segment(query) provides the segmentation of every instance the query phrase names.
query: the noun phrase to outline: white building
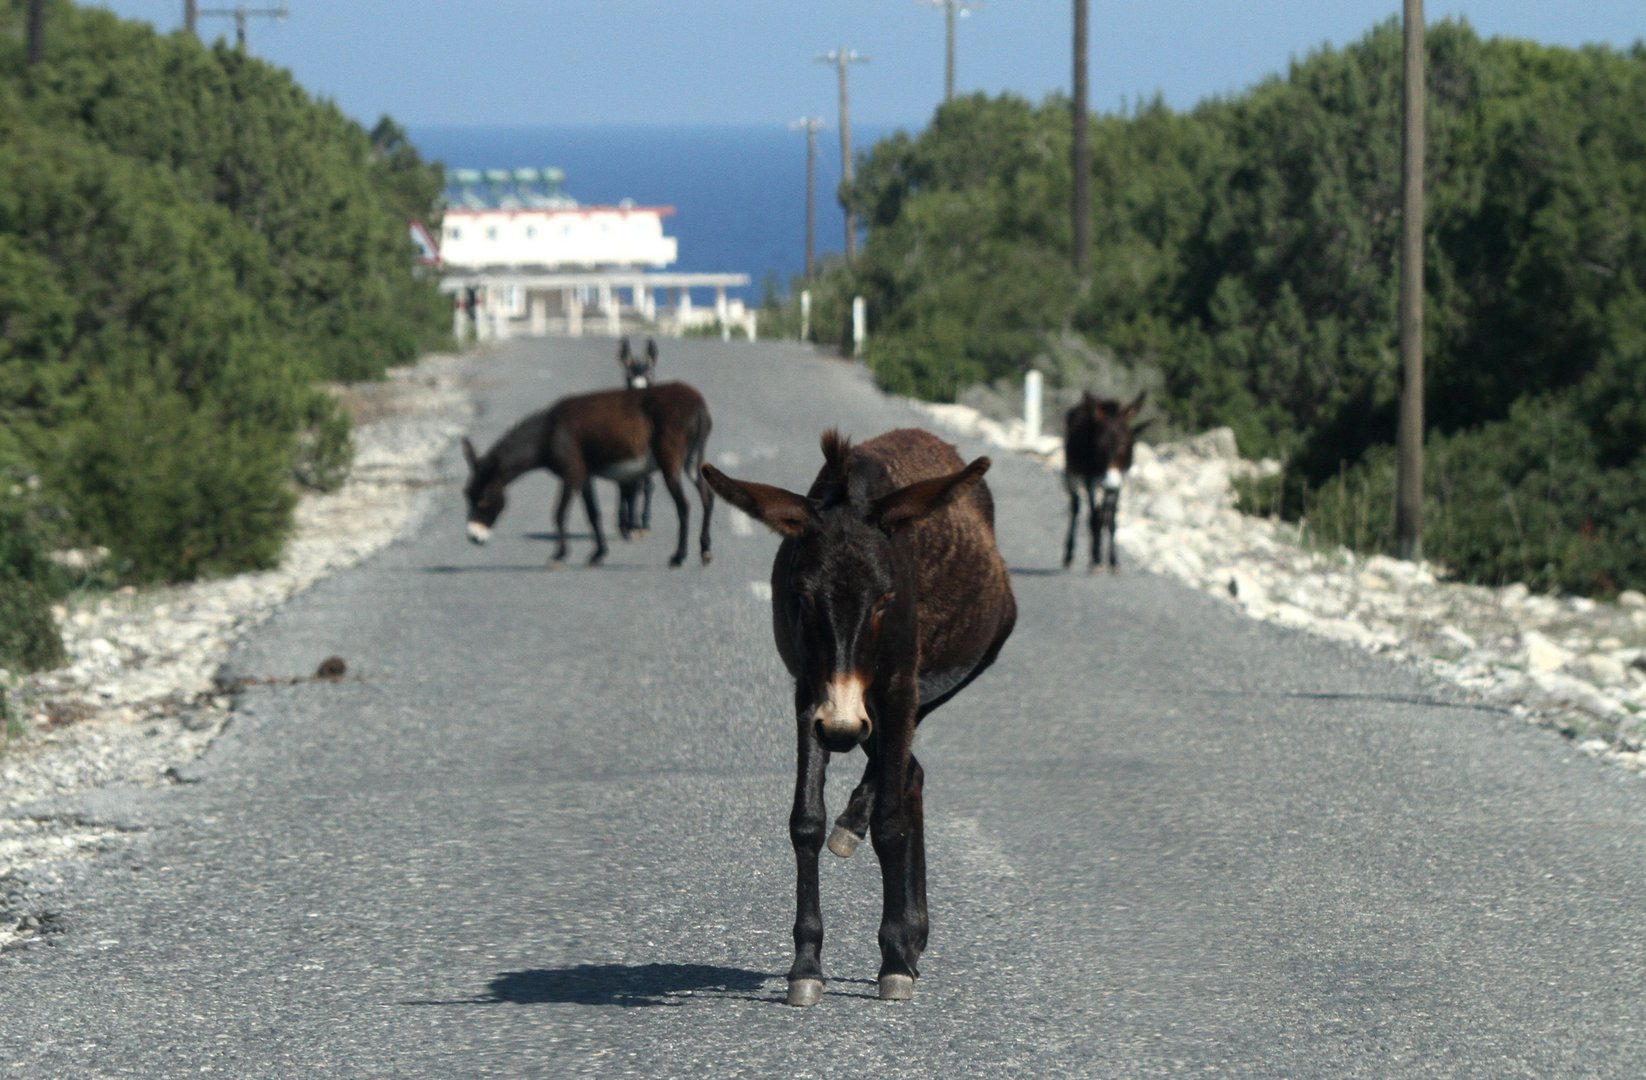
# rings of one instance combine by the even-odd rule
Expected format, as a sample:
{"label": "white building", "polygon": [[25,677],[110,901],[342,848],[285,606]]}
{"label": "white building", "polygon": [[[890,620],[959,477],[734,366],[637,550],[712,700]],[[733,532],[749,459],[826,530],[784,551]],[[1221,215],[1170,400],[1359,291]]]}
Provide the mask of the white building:
{"label": "white building", "polygon": [[638,206],[627,200],[616,206],[581,206],[558,189],[562,176],[556,169],[518,169],[514,170],[461,170],[455,173],[444,217],[440,255],[446,267],[462,270],[520,270],[539,271],[666,268],[678,259],[678,239],[664,235],[663,218],[674,215],[674,207]]}
{"label": "white building", "polygon": [[[705,325],[740,326],[754,338],[754,317],[738,299],[727,298],[727,289],[748,287],[747,274],[656,273],[678,261],[678,239],[663,234],[663,219],[674,214],[673,206],[635,206],[629,199],[616,206],[582,206],[559,190],[563,175],[558,169],[456,170],[448,187],[438,255],[444,290],[454,295],[454,335],[461,341],[468,335],[500,337],[513,332],[511,324],[524,320],[529,333],[561,332],[581,336],[588,321],[614,335],[622,333],[625,319],[671,333]],[[691,289],[713,289],[713,307],[694,306]]]}
{"label": "white building", "polygon": [[678,240],[663,233],[663,218],[674,213],[673,207],[622,206],[559,208],[452,208],[445,211],[440,256],[449,268],[543,270],[665,268],[678,259]]}

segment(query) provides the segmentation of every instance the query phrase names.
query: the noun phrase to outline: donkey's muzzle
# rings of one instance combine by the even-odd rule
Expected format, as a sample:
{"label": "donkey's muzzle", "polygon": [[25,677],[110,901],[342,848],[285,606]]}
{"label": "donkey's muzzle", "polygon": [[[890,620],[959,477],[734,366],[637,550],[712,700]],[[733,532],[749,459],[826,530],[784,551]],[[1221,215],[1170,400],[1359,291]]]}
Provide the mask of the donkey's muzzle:
{"label": "donkey's muzzle", "polygon": [[811,711],[819,741],[832,752],[846,752],[867,740],[874,727],[867,711],[865,695],[867,681],[853,672],[834,676],[825,686],[823,700]]}

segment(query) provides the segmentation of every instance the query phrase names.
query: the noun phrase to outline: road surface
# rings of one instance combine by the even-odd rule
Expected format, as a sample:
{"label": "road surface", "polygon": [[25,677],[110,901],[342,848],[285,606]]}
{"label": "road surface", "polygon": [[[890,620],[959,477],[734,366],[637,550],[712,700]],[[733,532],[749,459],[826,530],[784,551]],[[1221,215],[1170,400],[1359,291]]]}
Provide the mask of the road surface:
{"label": "road surface", "polygon": [[[879,881],[868,844],[850,862],[823,855],[826,998],[809,1011],[782,1005],[792,917],[790,688],[771,644],[763,587],[777,540],[718,505],[715,564],[666,570],[674,512],[660,497],[651,538],[614,548],[607,567],[548,572],[550,480],[521,480],[488,548],[465,542],[456,451],[442,508],[400,544],[296,599],[245,643],[232,664],[244,676],[304,675],[335,652],[357,679],[250,687],[224,736],[173,788],[86,803],[82,815],[133,830],[130,843],[84,867],[66,894],[65,932],[0,956],[0,1074],[23,1077],[914,1076],[1638,1076],[1646,1074],[1646,783],[1401,666],[1243,617],[1230,606],[1124,565],[1119,577],[1062,574],[1063,495],[1054,475],[998,452],[990,477],[1022,616],[997,666],[923,725],[932,938],[912,1004],[875,1001]],[[817,434],[831,423],[860,438],[919,420],[850,365],[787,344],[664,343],[660,375],[697,384],[715,412],[710,458],[733,474],[803,489],[818,466]],[[516,341],[476,360],[482,446],[520,415],[565,393],[618,384],[611,341]],[[861,767],[837,759],[828,798],[836,812]],[[573,560],[590,549],[577,506]]]}

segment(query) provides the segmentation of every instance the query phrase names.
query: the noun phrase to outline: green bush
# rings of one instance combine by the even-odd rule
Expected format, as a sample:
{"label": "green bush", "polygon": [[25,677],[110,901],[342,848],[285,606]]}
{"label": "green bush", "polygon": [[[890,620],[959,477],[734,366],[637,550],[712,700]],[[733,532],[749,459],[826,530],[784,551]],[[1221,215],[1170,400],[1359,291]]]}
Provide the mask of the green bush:
{"label": "green bush", "polygon": [[104,540],[123,579],[141,582],[176,580],[267,568],[276,565],[289,526],[294,497],[287,482],[291,463],[290,443],[283,434],[232,421],[213,400],[194,405],[167,390],[161,379],[134,376],[91,388],[85,418],[68,432],[65,453],[67,468],[59,479],[85,530]]}
{"label": "green bush", "polygon": [[386,117],[369,134],[330,103],[313,99],[285,72],[229,47],[205,47],[189,34],[164,35],[104,11],[53,2],[49,6],[47,59],[34,67],[21,64],[22,4],[0,4],[0,466],[19,464],[42,481],[38,497],[58,546],[106,546],[127,581],[177,580],[273,565],[290,524],[293,484],[332,490],[347,476],[351,447],[347,418],[320,380],[377,378],[447,332],[450,311],[431,278],[416,267],[406,220],[420,217],[435,226],[441,179]]}
{"label": "green bush", "polygon": [[[828,304],[866,296],[871,323],[867,362],[888,389],[948,401],[975,384],[1006,384],[1039,367],[1056,389],[1088,374],[1057,361],[1058,341],[1073,332],[1134,375],[1160,375],[1158,406],[1178,428],[1232,427],[1245,454],[1284,458],[1287,476],[1245,496],[1309,521],[1311,534],[1372,550],[1387,547],[1392,515],[1392,444],[1399,384],[1396,314],[1400,223],[1401,33],[1391,19],[1345,48],[1323,48],[1249,90],[1178,113],[1155,101],[1092,121],[1094,263],[1079,279],[1070,266],[1068,102],[974,95],[947,102],[919,135],[900,134],[873,147],[844,197],[870,230],[856,262],[832,265],[815,288]],[[1427,436],[1431,450],[1425,549],[1474,581],[1522,578],[1547,587],[1595,591],[1646,586],[1640,508],[1646,497],[1646,200],[1646,47],[1573,49],[1479,36],[1465,24],[1443,21],[1430,28],[1426,272]]]}
{"label": "green bush", "polygon": [[[15,671],[31,671],[59,666],[64,660],[62,643],[51,614],[50,588],[61,576],[46,555],[46,549],[35,523],[17,500],[0,491],[0,668]],[[0,684],[0,706],[4,705],[5,687]]]}

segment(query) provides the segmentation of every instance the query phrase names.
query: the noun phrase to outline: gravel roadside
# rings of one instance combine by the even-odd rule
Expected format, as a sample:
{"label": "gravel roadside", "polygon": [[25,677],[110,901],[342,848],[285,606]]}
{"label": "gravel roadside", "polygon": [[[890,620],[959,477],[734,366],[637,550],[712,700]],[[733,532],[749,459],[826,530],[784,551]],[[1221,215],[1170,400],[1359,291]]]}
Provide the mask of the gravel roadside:
{"label": "gravel roadside", "polygon": [[[176,781],[178,769],[202,754],[231,716],[234,687],[220,679],[220,668],[231,647],[287,600],[337,570],[352,566],[384,547],[423,517],[433,505],[439,458],[474,414],[462,356],[436,353],[394,372],[382,383],[360,384],[340,391],[355,418],[355,461],[348,481],[335,493],[306,495],[297,506],[294,532],[278,569],[209,582],[75,597],[57,611],[69,662],[65,667],[25,679],[18,694],[26,734],[4,745],[0,763],[0,948],[21,936],[51,931],[53,919],[43,899],[59,882],[63,862],[119,843],[118,831],[45,810],[41,804],[94,789],[156,786]],[[256,673],[269,678],[311,678],[315,671]]]}

